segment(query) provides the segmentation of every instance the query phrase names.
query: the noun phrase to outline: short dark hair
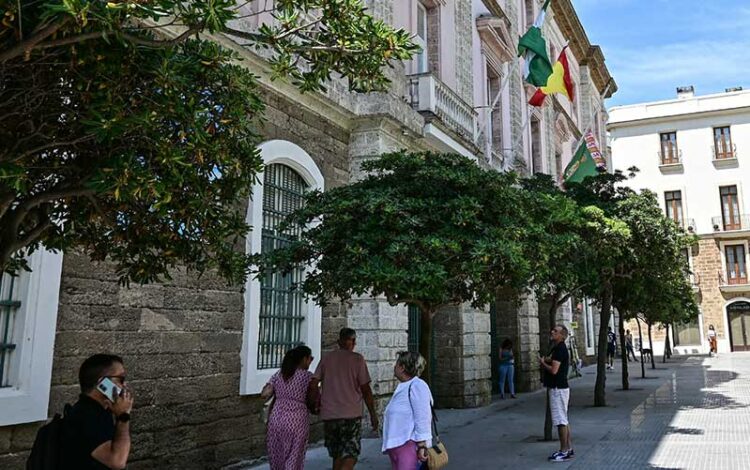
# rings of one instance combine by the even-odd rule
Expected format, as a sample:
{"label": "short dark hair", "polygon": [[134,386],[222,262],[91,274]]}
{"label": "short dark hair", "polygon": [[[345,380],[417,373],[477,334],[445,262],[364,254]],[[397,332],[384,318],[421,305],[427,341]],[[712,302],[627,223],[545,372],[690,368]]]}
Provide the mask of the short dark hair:
{"label": "short dark hair", "polygon": [[355,330],[351,328],[345,327],[340,330],[339,335],[339,341],[342,341],[347,340],[357,335]]}
{"label": "short dark hair", "polygon": [[512,341],[508,338],[509,339],[505,339],[501,345],[501,348],[504,349],[511,349],[513,345]]}
{"label": "short dark hair", "polygon": [[95,354],[86,359],[82,364],[79,370],[79,382],[82,393],[87,393],[95,388],[99,380],[107,370],[115,363],[125,364],[123,360],[120,356],[108,354]]}

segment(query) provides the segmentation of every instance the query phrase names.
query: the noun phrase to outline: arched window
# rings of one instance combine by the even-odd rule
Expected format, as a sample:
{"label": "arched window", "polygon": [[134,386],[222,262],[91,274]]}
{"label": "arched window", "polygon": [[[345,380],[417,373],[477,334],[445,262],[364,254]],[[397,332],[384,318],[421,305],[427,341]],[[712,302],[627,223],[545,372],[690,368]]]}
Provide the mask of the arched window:
{"label": "arched window", "polygon": [[[301,327],[304,320],[303,303],[303,295],[296,286],[304,280],[304,267],[300,266],[290,272],[278,272],[266,275],[260,281],[260,316],[257,365],[259,369],[280,368],[285,351],[301,343]],[[261,253],[267,253],[286,246],[300,235],[301,227],[291,227],[283,232],[278,227],[287,215],[302,207],[304,195],[309,186],[299,174],[291,168],[282,164],[272,164],[265,167],[263,189],[263,213]]]}
{"label": "arched window", "polygon": [[[279,368],[285,352],[292,347],[303,343],[311,348],[315,357],[320,357],[321,329],[321,307],[305,298],[296,286],[305,276],[305,267],[301,266],[291,272],[270,274],[261,279],[249,278],[245,284],[243,342],[241,357],[242,363],[240,385],[240,394],[256,394]],[[324,189],[324,180],[319,168],[307,152],[295,144],[287,141],[273,140],[262,144],[259,148],[265,167],[260,183],[255,185],[248,207],[246,221],[252,228],[246,240],[246,252],[251,253],[265,253],[283,246],[299,235],[301,227],[293,227],[283,231],[279,230],[279,224],[288,214],[301,207],[305,192]]]}

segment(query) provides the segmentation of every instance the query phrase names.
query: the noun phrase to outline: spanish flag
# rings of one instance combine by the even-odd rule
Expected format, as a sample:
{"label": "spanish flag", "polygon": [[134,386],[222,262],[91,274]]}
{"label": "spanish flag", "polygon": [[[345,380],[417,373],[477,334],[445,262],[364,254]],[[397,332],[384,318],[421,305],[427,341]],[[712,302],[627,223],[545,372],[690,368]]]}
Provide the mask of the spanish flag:
{"label": "spanish flag", "polygon": [[571,102],[574,98],[574,85],[570,73],[570,69],[566,53],[567,45],[561,52],[557,61],[553,66],[553,70],[551,75],[547,79],[546,85],[539,88],[529,101],[529,105],[540,107],[544,102],[546,96],[555,93],[560,93],[566,95]]}

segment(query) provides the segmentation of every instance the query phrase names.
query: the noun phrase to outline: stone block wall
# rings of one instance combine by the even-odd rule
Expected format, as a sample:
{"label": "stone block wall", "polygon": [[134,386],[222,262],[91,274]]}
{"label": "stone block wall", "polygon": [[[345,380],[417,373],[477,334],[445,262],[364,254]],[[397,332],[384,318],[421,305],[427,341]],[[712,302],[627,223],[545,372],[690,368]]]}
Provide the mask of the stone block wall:
{"label": "stone block wall", "polygon": [[519,297],[518,293],[506,290],[499,293],[496,302],[496,331],[499,338],[510,338],[514,344],[516,390],[520,392],[532,391],[541,387],[540,378],[540,368],[538,362],[538,357],[540,350],[540,324],[538,314],[538,306],[535,299],[527,297]]}
{"label": "stone block wall", "polygon": [[[71,253],[64,256],[49,409],[50,416],[61,411],[64,404],[74,402],[78,396],[77,375],[81,362],[92,353],[107,352],[123,356],[130,382],[137,394],[132,424],[133,447],[128,469],[212,469],[265,455],[265,427],[260,418],[263,401],[257,396],[239,396],[240,360],[244,315],[244,297],[239,287],[227,287],[224,281],[207,274],[200,278],[180,270],[175,271],[172,280],[159,284],[125,287],[118,284],[112,265],[91,263],[85,256]],[[282,97],[264,91],[265,117],[262,133],[265,138],[289,140],[305,149],[318,164],[328,188],[346,183],[349,179],[348,132]],[[40,422],[0,428],[0,469],[22,469]],[[325,308],[323,321],[324,343],[330,340],[329,333],[345,323],[345,313],[339,305]],[[320,426],[314,426],[311,441],[321,439]]]}
{"label": "stone block wall", "polygon": [[490,329],[490,316],[487,311],[476,309],[467,304],[445,307],[436,314],[433,324],[434,332],[434,356],[431,388],[437,406],[441,408],[462,408],[482,406],[490,403],[491,393],[490,337],[488,333]]}

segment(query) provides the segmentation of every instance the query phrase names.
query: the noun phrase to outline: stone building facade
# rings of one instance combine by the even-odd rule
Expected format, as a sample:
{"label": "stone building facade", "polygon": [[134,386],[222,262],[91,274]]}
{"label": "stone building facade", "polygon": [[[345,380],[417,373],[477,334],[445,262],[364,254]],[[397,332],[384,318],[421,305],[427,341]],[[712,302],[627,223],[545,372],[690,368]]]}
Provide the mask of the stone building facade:
{"label": "stone building facade", "polygon": [[[177,269],[170,281],[144,286],[120,286],[110,264],[93,264],[80,253],[56,254],[41,252],[30,261],[35,271],[23,274],[12,286],[6,278],[0,288],[0,312],[15,319],[9,338],[15,347],[4,366],[0,391],[0,468],[21,469],[40,423],[77,397],[77,368],[88,355],[99,352],[122,354],[137,397],[134,411],[132,469],[221,469],[265,455],[265,430],[261,418],[260,388],[276,369],[285,341],[305,341],[317,357],[334,347],[338,330],[345,325],[358,330],[358,350],[366,357],[380,411],[394,390],[393,363],[397,351],[409,348],[420,331],[414,309],[377,298],[358,298],[345,305],[330,305],[323,309],[299,299],[291,322],[298,326],[298,337],[278,338],[268,334],[270,317],[263,296],[268,287],[252,279],[243,288],[230,288],[209,274],[199,278]],[[285,81],[271,81],[267,61],[223,36],[214,39],[242,55],[243,63],[258,76],[266,108],[261,151],[267,169],[246,205],[248,223],[256,227],[245,242],[248,252],[260,251],[265,205],[266,190],[288,195],[309,188],[328,189],[361,179],[360,162],[385,152],[403,149],[458,153],[496,170],[540,171],[558,176],[571,157],[579,138],[589,125],[601,131],[606,117],[601,98],[616,91],[599,49],[590,44],[569,0],[553,1],[545,33],[556,53],[569,42],[578,96],[574,105],[552,96],[541,110],[525,105],[533,90],[523,85],[520,60],[515,57],[517,39],[543,2],[530,0],[366,0],[372,15],[410,31],[425,48],[424,56],[389,70],[393,83],[388,92],[363,95],[349,93],[345,83],[333,80],[324,93],[302,94]],[[432,388],[438,407],[473,407],[489,403],[493,389],[494,354],[501,338],[512,337],[518,346],[518,379],[521,391],[539,387],[536,354],[544,347],[537,302],[533,297],[504,292],[494,305],[481,310],[462,305],[439,310],[434,321],[435,349]],[[572,303],[557,312],[561,322],[574,320]],[[259,20],[245,19],[236,26],[252,30]],[[320,437],[319,425],[314,427],[313,440]]]}
{"label": "stone building facade", "polygon": [[[731,88],[722,93],[698,96],[691,87],[678,87],[675,99],[611,108],[609,125],[615,168],[624,169],[635,165],[641,170],[629,184],[636,189],[648,189],[655,192],[667,216],[698,237],[698,242],[685,254],[691,270],[689,276],[698,298],[701,314],[686,325],[673,325],[670,329],[670,341],[678,354],[708,353],[707,327],[712,324],[717,332],[719,352],[750,350],[750,284],[747,273],[750,232],[748,174],[742,155],[750,146],[750,92],[737,88]],[[661,354],[664,349],[665,328],[654,331],[654,354]]]}

